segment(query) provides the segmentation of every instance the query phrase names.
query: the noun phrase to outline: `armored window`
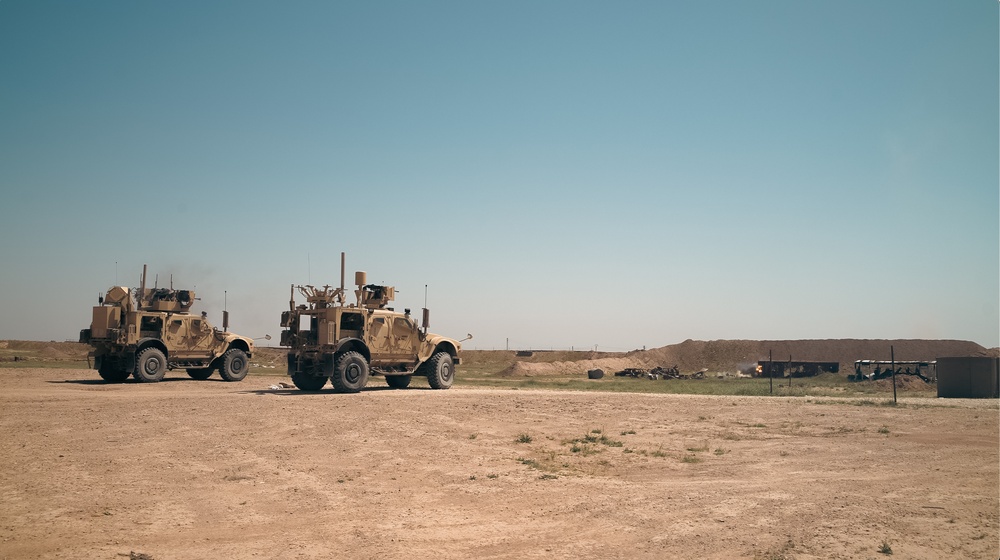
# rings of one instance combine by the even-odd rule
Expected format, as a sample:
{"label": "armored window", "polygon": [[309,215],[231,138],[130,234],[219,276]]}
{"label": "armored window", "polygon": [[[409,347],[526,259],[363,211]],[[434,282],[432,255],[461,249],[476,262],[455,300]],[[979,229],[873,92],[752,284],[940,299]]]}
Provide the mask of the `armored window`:
{"label": "armored window", "polygon": [[160,317],[150,316],[142,317],[140,325],[140,331],[158,331],[162,330],[162,320]]}
{"label": "armored window", "polygon": [[362,330],[364,324],[362,315],[357,313],[344,313],[341,317],[341,329],[346,330]]}

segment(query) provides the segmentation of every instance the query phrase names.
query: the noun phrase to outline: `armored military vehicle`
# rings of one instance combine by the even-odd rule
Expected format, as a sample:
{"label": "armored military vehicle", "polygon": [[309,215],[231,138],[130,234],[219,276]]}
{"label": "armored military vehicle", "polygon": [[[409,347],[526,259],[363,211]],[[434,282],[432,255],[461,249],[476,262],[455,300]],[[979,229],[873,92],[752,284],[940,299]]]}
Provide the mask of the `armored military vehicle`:
{"label": "armored military vehicle", "polygon": [[240,381],[246,376],[254,347],[252,339],[228,333],[228,313],[224,312],[222,332],[208,322],[205,314],[191,315],[189,310],[196,298],[194,291],[169,288],[146,288],[146,269],[144,265],[140,288],[130,291],[127,287],[117,286],[110,288],[105,296],[99,298],[99,305],[94,307],[91,327],[80,332],[80,342],[90,344],[93,348],[88,357],[93,359],[93,366],[104,380],[114,383],[124,382],[130,375],[140,382],[159,382],[168,369],[185,368],[190,377],[199,380],[208,379],[216,370],[225,381]]}
{"label": "armored military vehicle", "polygon": [[[341,288],[292,285],[288,311],[281,314],[281,345],[290,348],[287,355],[288,373],[296,387],[305,391],[319,391],[329,380],[336,392],[355,393],[364,388],[372,374],[384,376],[388,385],[393,388],[406,388],[414,375],[425,376],[433,389],[449,389],[453,384],[455,368],[460,362],[460,341],[429,333],[429,311],[424,307],[421,327],[407,308],[402,314],[387,306],[395,297],[395,287],[367,284],[365,272],[356,272],[356,304],[345,304],[343,254],[341,255]],[[296,290],[305,297],[306,303],[295,305]]]}

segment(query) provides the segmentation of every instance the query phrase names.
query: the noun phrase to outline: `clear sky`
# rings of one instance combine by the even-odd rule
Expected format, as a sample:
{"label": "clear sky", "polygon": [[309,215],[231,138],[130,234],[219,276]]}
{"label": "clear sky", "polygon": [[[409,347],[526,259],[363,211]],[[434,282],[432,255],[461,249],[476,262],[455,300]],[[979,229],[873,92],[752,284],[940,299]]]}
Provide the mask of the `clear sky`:
{"label": "clear sky", "polygon": [[421,308],[427,288],[433,331],[458,338],[474,333],[471,348],[593,348],[619,350],[667,345],[688,339],[953,338],[1000,346],[1000,85],[1000,15],[997,1],[547,1],[443,2],[1,1],[0,6],[0,339],[76,340],[100,294],[116,283],[136,287],[144,262],[163,284],[195,289],[216,324],[227,303],[233,330],[249,336],[278,335],[291,284],[339,284],[339,252],[346,251],[349,284],[355,270],[366,270],[370,281],[398,286],[397,307]]}

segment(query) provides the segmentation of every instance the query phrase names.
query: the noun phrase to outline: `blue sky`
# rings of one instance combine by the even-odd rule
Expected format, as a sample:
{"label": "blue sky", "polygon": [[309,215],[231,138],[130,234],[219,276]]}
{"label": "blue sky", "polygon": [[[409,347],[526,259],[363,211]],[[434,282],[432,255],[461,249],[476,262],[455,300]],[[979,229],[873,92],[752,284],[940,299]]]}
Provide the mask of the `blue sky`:
{"label": "blue sky", "polygon": [[667,345],[688,339],[953,338],[1000,346],[1000,144],[998,3],[990,1],[438,2],[35,2],[3,0],[0,14],[0,339],[75,340],[99,294],[116,283],[136,286],[143,263],[163,282],[196,289],[212,319],[228,304],[233,330],[250,336],[277,335],[290,284],[339,283],[339,254],[346,251],[348,270],[398,287],[397,307],[421,308],[426,284],[434,331],[459,338],[473,332],[472,348],[592,348],[619,350]]}

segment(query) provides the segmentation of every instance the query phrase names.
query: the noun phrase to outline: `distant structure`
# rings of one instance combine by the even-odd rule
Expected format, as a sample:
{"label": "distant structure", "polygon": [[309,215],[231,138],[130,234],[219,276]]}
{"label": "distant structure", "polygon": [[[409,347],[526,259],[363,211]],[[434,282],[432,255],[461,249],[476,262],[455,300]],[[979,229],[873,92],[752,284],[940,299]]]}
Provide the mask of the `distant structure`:
{"label": "distant structure", "polygon": [[817,375],[824,372],[833,373],[838,373],[840,368],[839,362],[794,361],[770,361],[765,360],[757,362],[756,377],[809,377]]}
{"label": "distant structure", "polygon": [[945,357],[937,359],[937,377],[938,397],[947,398],[1000,398],[1000,358],[990,357]]}

